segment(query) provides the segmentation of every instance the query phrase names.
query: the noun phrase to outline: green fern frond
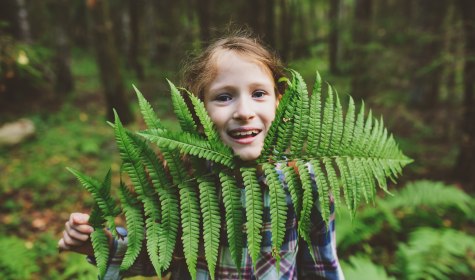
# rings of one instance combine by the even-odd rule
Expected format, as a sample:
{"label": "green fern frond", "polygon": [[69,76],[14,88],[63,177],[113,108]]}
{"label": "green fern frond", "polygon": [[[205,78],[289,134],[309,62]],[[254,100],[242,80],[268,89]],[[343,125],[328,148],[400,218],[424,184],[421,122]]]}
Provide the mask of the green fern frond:
{"label": "green fern frond", "polygon": [[190,93],[189,96],[194,107],[196,114],[200,121],[202,126],[205,134],[213,147],[216,145],[220,146],[216,143],[222,143],[222,142],[218,133],[214,128],[214,125],[209,116],[207,112],[204,104],[199,98],[194,95]]}
{"label": "green fern frond", "polygon": [[119,195],[124,214],[125,214],[126,222],[128,230],[127,239],[128,237],[127,249],[123,260],[120,267],[120,271],[125,271],[129,269],[135,261],[141,251],[143,238],[144,238],[144,222],[142,216],[142,208],[140,203],[130,192],[123,182],[121,182],[119,190]]}
{"label": "green fern frond", "polygon": [[183,97],[180,92],[172,82],[167,79],[167,81],[170,87],[173,109],[176,115],[181,127],[182,131],[188,132],[192,133],[197,131],[197,127],[192,115]]}
{"label": "green fern frond", "polygon": [[275,153],[275,149],[276,141],[278,137],[279,127],[280,127],[290,120],[289,117],[290,113],[286,112],[290,109],[289,105],[292,96],[290,87],[292,83],[289,83],[289,87],[285,89],[285,93],[279,103],[279,105],[276,111],[276,116],[269,129],[267,135],[264,140],[264,145],[260,159],[261,161],[265,160],[273,153]]}
{"label": "green fern frond", "polygon": [[172,177],[174,186],[177,186],[179,191],[179,199],[182,234],[183,249],[186,261],[190,274],[194,280],[196,276],[196,266],[198,254],[199,233],[200,225],[200,210],[198,196],[196,188],[192,185],[192,181],[186,180],[189,176],[183,162],[176,153],[166,152],[163,155],[167,163],[170,174]]}
{"label": "green fern frond", "polygon": [[115,124],[114,128],[115,132],[116,143],[119,149],[120,156],[123,162],[123,168],[129,176],[133,184],[135,190],[141,199],[147,195],[148,186],[149,182],[141,161],[139,151],[130,138],[122,124],[116,112],[114,110],[115,118]]}
{"label": "green fern frond", "polygon": [[257,179],[256,168],[250,167],[242,167],[241,171],[245,188],[246,214],[246,223],[247,237],[248,249],[254,268],[260,252],[260,246],[262,239],[261,231],[263,224],[262,220],[263,210],[263,201],[261,189]]}
{"label": "green fern frond", "polygon": [[349,262],[342,262],[342,267],[344,274],[347,279],[354,279],[377,280],[396,280],[396,278],[389,276],[385,270],[385,268],[376,264],[372,262],[370,258],[366,256],[360,256],[352,256],[349,258]]}
{"label": "green fern frond", "polygon": [[90,217],[89,222],[94,228],[94,230],[91,234],[91,242],[94,250],[94,254],[96,261],[97,268],[99,273],[98,278],[103,279],[106,273],[109,256],[109,240],[103,228],[104,219],[102,217],[102,213],[99,207],[96,204],[91,213]]}
{"label": "green fern frond", "polygon": [[291,88],[296,91],[296,99],[294,111],[293,128],[291,140],[290,152],[294,154],[299,154],[304,148],[303,142],[307,138],[307,134],[309,125],[309,98],[306,85],[301,75],[292,69],[291,72],[295,78],[296,82],[294,87]]}
{"label": "green fern frond", "polygon": [[342,139],[341,144],[341,150],[344,151],[348,151],[353,140],[354,135],[355,119],[355,106],[353,98],[349,95],[349,100],[348,109],[345,117],[344,126],[344,130]]}
{"label": "green fern frond", "polygon": [[200,210],[196,191],[188,183],[184,182],[179,185],[180,203],[182,227],[182,237],[184,253],[187,265],[192,279],[196,279],[196,266],[198,254],[199,233],[200,225]]}
{"label": "green fern frond", "polygon": [[473,215],[475,205],[471,196],[455,186],[445,184],[441,182],[436,182],[425,180],[421,180],[419,181],[411,182],[389,199],[381,200],[379,204],[383,204],[390,209],[395,210],[399,208],[430,207],[436,209],[452,209],[458,209],[466,215],[469,216]]}
{"label": "green fern frond", "polygon": [[396,253],[397,257],[398,269],[411,280],[420,279],[433,279],[448,280],[456,278],[464,279],[473,276],[469,263],[473,257],[470,252],[475,252],[475,238],[463,232],[451,229],[437,230],[430,228],[420,228],[410,234],[410,238],[408,244],[400,244]]}
{"label": "green fern frond", "polygon": [[160,228],[161,232],[158,234],[159,254],[160,267],[163,269],[167,269],[171,262],[175,246],[179,223],[178,215],[176,215],[179,211],[176,189],[172,187],[172,183],[169,179],[165,169],[153,150],[148,145],[145,141],[134,134],[128,133],[129,136],[135,146],[139,148],[141,161],[145,166],[153,188],[158,195],[161,205],[161,224]]}
{"label": "green fern frond", "polygon": [[159,254],[159,242],[160,234],[164,232],[159,222],[161,219],[160,208],[160,204],[158,199],[147,198],[149,199],[143,200],[143,201],[146,218],[145,222],[146,228],[146,246],[148,255],[151,262],[158,276],[161,276],[162,269]]}
{"label": "green fern frond", "polygon": [[115,202],[110,195],[111,175],[109,170],[104,179],[102,183],[72,168],[67,168],[68,171],[75,175],[78,180],[83,186],[87,190],[90,192],[101,212],[104,220],[107,221],[107,225],[111,231],[111,232],[115,234],[115,225],[114,220],[116,216],[120,213],[120,210],[115,206]]}
{"label": "green fern frond", "polygon": [[335,108],[333,91],[330,85],[328,85],[328,94],[327,98],[324,103],[323,112],[321,143],[318,148],[318,154],[321,155],[327,156],[331,154],[330,145],[333,140],[333,134],[334,114]]}
{"label": "green fern frond", "polygon": [[157,116],[149,102],[145,99],[142,93],[134,86],[133,87],[136,93],[138,100],[140,109],[145,122],[149,128],[163,128],[163,126]]}
{"label": "green fern frond", "polygon": [[[311,224],[310,217],[312,209],[314,205],[314,197],[313,192],[312,179],[309,173],[307,164],[303,161],[297,161],[296,164],[302,185],[303,192],[302,199],[302,209],[300,215],[300,219],[298,222],[298,232],[301,237],[306,241],[310,248],[311,241],[309,232]],[[311,249],[310,252],[314,252]],[[313,253],[312,256],[314,258]]]}
{"label": "green fern frond", "polygon": [[334,204],[337,211],[339,210],[339,207],[341,203],[340,181],[337,176],[334,165],[333,161],[329,158],[325,157],[323,159],[323,168],[326,172],[329,185],[330,189],[330,193],[335,202]]}
{"label": "green fern frond", "polygon": [[320,206],[320,210],[322,217],[325,221],[329,220],[330,214],[330,187],[324,172],[325,168],[321,166],[319,161],[313,160],[312,159],[311,164],[314,172],[317,185],[318,197]]}
{"label": "green fern frond", "polygon": [[241,191],[237,186],[236,179],[226,171],[219,172],[220,183],[222,187],[222,198],[225,208],[225,216],[227,235],[231,256],[236,266],[238,271],[240,270],[243,247],[244,243],[243,226],[243,212],[241,200]]}
{"label": "green fern frond", "polygon": [[316,156],[320,145],[321,137],[322,122],[321,118],[322,114],[321,88],[321,78],[318,72],[316,74],[316,78],[310,99],[310,115],[309,120],[311,129],[309,129],[308,136],[307,151],[311,156]]}
{"label": "green fern frond", "polygon": [[298,85],[298,80],[294,73],[291,71],[292,77],[291,83],[287,89],[284,95],[288,94],[289,98],[284,109],[283,108],[282,118],[277,128],[277,136],[275,147],[273,154],[279,155],[285,152],[289,148],[289,144],[291,140],[293,133],[294,125],[296,114],[296,108],[299,102],[299,93],[297,89]]}
{"label": "green fern frond", "polygon": [[267,184],[269,189],[270,205],[271,224],[272,244],[272,254],[276,261],[277,271],[280,271],[280,251],[285,235],[286,230],[287,208],[286,195],[284,189],[283,189],[274,165],[268,163],[263,164],[263,169],[266,176]]}
{"label": "green fern frond", "polygon": [[342,107],[338,94],[335,90],[331,90],[336,93],[335,94],[335,98],[334,125],[332,133],[332,137],[330,146],[330,150],[332,154],[340,154],[341,152],[340,148],[343,135],[343,116]]}
{"label": "green fern frond", "polygon": [[198,179],[200,194],[201,213],[203,221],[203,237],[205,249],[205,255],[211,279],[214,279],[214,275],[219,249],[220,237],[221,221],[220,217],[221,217],[218,204],[218,199],[215,188],[215,182],[211,178],[202,176]]}
{"label": "green fern frond", "polygon": [[148,254],[153,265],[158,275],[161,275],[161,269],[158,254],[158,243],[159,235],[161,231],[159,221],[161,220],[160,205],[158,198],[150,186],[150,182],[140,157],[140,152],[132,140],[123,126],[116,112],[114,112],[115,116],[115,131],[116,141],[123,163],[123,168],[130,178],[139,199],[143,204],[146,217],[145,223],[146,227],[147,244],[146,245]]}
{"label": "green fern frond", "polygon": [[298,220],[299,220],[300,214],[302,210],[302,200],[303,192],[299,178],[297,172],[295,172],[294,167],[290,166],[285,166],[283,169],[284,177],[290,193],[293,207],[294,208],[294,212]]}
{"label": "green fern frond", "polygon": [[161,147],[171,150],[177,149],[182,153],[198,157],[218,163],[230,168],[234,168],[233,155],[229,147],[225,146],[222,143],[211,145],[210,141],[202,139],[202,137],[184,132],[178,133],[171,132],[159,129],[150,129],[138,134]]}
{"label": "green fern frond", "polygon": [[335,159],[335,163],[336,163],[340,174],[342,183],[343,195],[344,199],[350,213],[354,213],[353,202],[352,204],[353,198],[353,194],[352,189],[348,187],[348,185],[352,184],[351,176],[349,173],[346,161],[343,158],[339,157]]}

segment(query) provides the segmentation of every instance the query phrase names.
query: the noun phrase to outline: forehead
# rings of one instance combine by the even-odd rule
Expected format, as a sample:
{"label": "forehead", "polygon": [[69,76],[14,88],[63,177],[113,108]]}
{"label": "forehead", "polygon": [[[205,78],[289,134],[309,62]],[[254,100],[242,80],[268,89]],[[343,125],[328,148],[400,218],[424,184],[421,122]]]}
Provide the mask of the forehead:
{"label": "forehead", "polygon": [[259,70],[263,72],[267,75],[273,80],[272,70],[261,60],[259,58],[256,54],[236,51],[232,50],[220,50],[213,55],[211,69],[212,77],[208,83],[208,84],[212,82],[217,75],[219,71],[224,70],[228,70],[233,69],[237,62],[242,62],[254,64]]}

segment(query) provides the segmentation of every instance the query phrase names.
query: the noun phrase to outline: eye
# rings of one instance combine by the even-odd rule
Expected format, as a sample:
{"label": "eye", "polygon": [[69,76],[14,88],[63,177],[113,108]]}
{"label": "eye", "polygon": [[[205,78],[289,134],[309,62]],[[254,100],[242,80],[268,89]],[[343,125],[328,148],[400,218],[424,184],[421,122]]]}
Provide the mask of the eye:
{"label": "eye", "polygon": [[233,98],[228,94],[220,94],[215,97],[215,99],[216,101],[221,102],[226,102],[231,100]]}
{"label": "eye", "polygon": [[253,92],[252,95],[255,98],[261,98],[265,96],[266,94],[266,92],[262,90],[257,90]]}

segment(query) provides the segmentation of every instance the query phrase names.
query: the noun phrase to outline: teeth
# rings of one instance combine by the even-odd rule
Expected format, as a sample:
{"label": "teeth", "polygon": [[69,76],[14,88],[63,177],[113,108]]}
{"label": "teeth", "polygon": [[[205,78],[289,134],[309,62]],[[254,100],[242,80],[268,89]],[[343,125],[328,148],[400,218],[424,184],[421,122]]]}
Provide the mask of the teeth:
{"label": "teeth", "polygon": [[232,132],[231,135],[234,136],[246,136],[255,135],[259,133],[259,130],[250,130],[248,131],[240,131]]}

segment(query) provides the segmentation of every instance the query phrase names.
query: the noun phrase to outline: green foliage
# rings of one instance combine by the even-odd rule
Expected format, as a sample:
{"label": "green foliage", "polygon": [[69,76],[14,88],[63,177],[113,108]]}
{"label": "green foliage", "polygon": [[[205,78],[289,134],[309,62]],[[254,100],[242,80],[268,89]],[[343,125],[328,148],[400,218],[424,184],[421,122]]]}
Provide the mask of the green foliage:
{"label": "green foliage", "polygon": [[39,270],[38,266],[34,263],[35,253],[31,248],[27,248],[26,241],[16,237],[0,236],[0,251],[2,252],[0,255],[0,279],[15,280],[29,279],[33,273]]}
{"label": "green foliage", "polygon": [[345,278],[357,280],[361,279],[370,280],[395,280],[396,278],[388,276],[384,268],[378,265],[373,263],[369,258],[361,256],[351,256],[348,262],[342,262],[341,264],[343,272],[344,272]]}
{"label": "green foliage", "polygon": [[88,263],[84,261],[84,256],[77,254],[68,254],[65,263],[65,270],[61,274],[61,276],[57,279],[64,280],[68,279],[87,280],[94,279],[96,276],[96,268]]}
{"label": "green foliage", "polygon": [[[154,114],[152,107],[136,89],[142,114],[149,128],[136,134],[128,131],[123,127],[117,114],[113,125],[117,144],[122,161],[122,169],[129,179],[131,186],[121,186],[121,198],[126,216],[128,229],[134,237],[143,231],[143,222],[129,220],[137,217],[140,205],[145,213],[146,241],[147,252],[158,275],[169,266],[175,242],[177,225],[181,225],[184,254],[191,276],[195,278],[200,236],[204,242],[205,255],[212,278],[219,250],[220,220],[218,190],[222,190],[228,240],[232,256],[238,267],[240,265],[243,240],[242,225],[245,220],[248,249],[254,265],[260,253],[262,237],[263,194],[258,178],[262,171],[267,183],[270,201],[272,252],[278,266],[288,212],[285,194],[276,169],[281,169],[285,174],[294,207],[298,212],[298,234],[310,244],[309,228],[311,212],[319,208],[324,219],[328,222],[332,196],[339,205],[342,190],[348,207],[353,216],[363,196],[367,202],[374,200],[376,185],[386,191],[386,178],[394,181],[399,175],[403,166],[411,162],[398,148],[394,140],[385,129],[382,121],[373,119],[371,112],[366,116],[362,105],[357,116],[353,115],[356,110],[354,102],[350,100],[345,118],[338,94],[329,86],[326,97],[321,94],[321,79],[318,73],[314,91],[309,98],[305,83],[299,73],[290,69],[292,78],[276,112],[276,117],[269,130],[261,156],[254,162],[243,162],[234,156],[231,149],[223,144],[210,119],[201,100],[188,93],[192,106],[192,111],[187,106],[185,100],[174,85],[170,83],[173,104],[182,132],[169,131]],[[115,208],[103,192],[109,181],[109,174],[99,188],[90,186],[99,184],[76,174],[87,190],[91,192],[104,221],[110,221]],[[140,240],[136,239],[123,267],[125,270],[135,260]],[[241,210],[238,186],[241,182],[244,187],[245,199],[245,219]],[[159,155],[155,156],[150,147],[138,135],[157,145]],[[179,219],[170,219],[174,215],[180,211]],[[128,191],[129,187],[134,189],[134,196]],[[314,179],[319,187],[314,188]]]}
{"label": "green foliage", "polygon": [[376,208],[368,207],[361,210],[357,219],[350,221],[342,219],[337,220],[338,233],[337,238],[337,244],[341,250],[345,250],[350,247],[358,245],[362,242],[367,241],[386,230],[390,229],[393,234],[404,233],[409,229],[422,226],[444,227],[447,218],[455,222],[459,220],[468,221],[473,219],[473,212],[475,208],[475,202],[472,197],[456,187],[439,182],[434,182],[426,180],[422,180],[409,183],[402,189],[394,192],[394,195],[381,200],[376,201]]}
{"label": "green foliage", "polygon": [[404,278],[409,280],[418,279],[438,279],[443,280],[460,279],[464,276],[466,277],[473,276],[473,271],[475,264],[473,257],[475,250],[475,238],[463,232],[451,229],[446,229],[437,231],[433,229],[421,227],[410,234],[410,238],[407,244],[402,244],[399,248],[397,254],[397,272],[406,277]]}
{"label": "green foliage", "polygon": [[[367,207],[358,212],[358,218],[350,221],[338,218],[336,226],[338,230],[337,239],[338,248],[342,252],[363,252],[371,257],[373,263],[389,267],[388,271],[398,279],[469,279],[475,268],[473,257],[475,240],[471,232],[475,199],[456,187],[437,182],[422,180],[409,183],[400,190],[394,192],[394,196],[390,196],[376,201],[376,207]],[[356,275],[354,279],[368,279]],[[346,278],[350,276],[347,271],[344,266]],[[392,264],[388,266],[388,257]],[[392,248],[388,252],[387,247]]]}
{"label": "green foliage", "polygon": [[[0,37],[0,80],[1,92],[6,91],[12,94],[15,93],[16,95],[20,94],[17,87],[23,83],[27,85],[22,85],[21,89],[32,89],[37,88],[39,84],[44,83],[44,80],[51,74],[49,69],[45,67],[51,56],[51,50],[48,49],[39,45],[21,43],[10,36],[2,34]],[[33,94],[30,92],[21,92],[21,94]],[[29,88],[24,86],[30,86]]]}

